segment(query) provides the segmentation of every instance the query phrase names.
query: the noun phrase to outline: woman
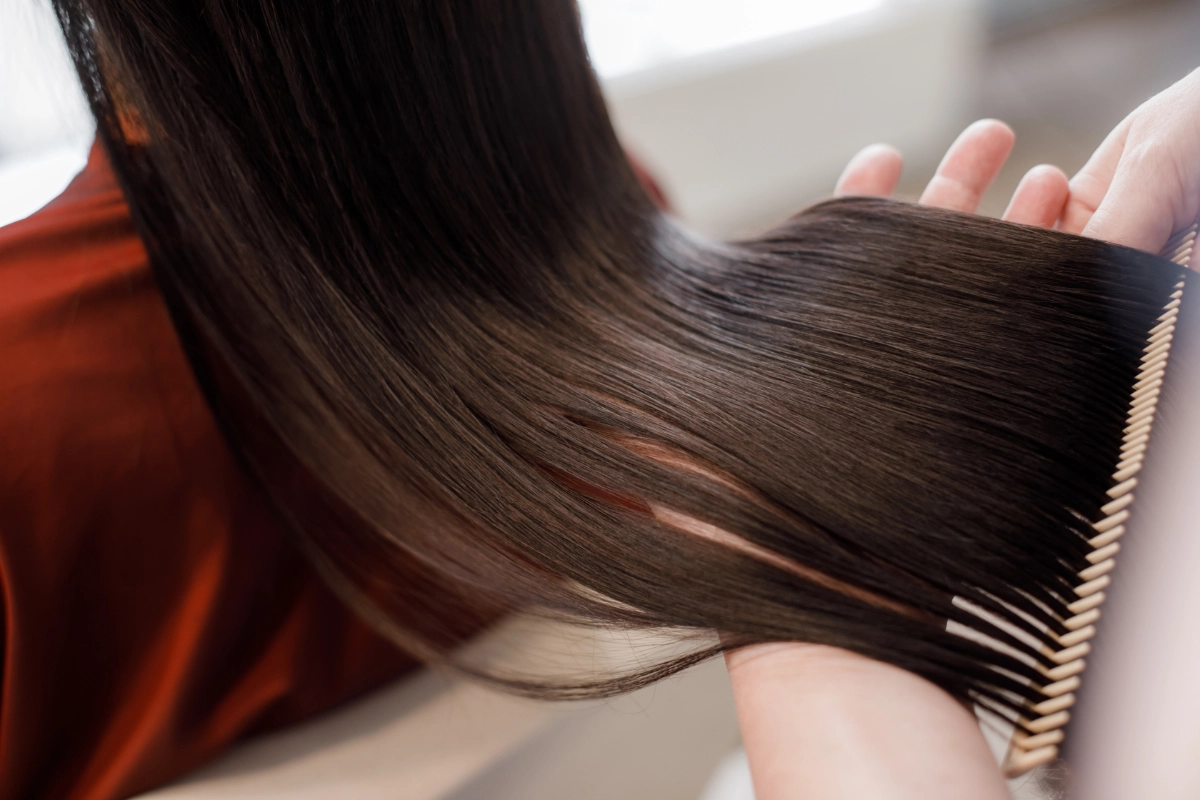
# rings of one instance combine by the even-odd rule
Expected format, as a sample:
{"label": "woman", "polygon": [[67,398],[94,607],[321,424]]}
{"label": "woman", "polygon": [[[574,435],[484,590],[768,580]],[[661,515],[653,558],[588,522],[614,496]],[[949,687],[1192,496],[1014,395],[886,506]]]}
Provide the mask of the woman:
{"label": "woman", "polygon": [[[513,319],[560,322],[559,308],[585,313],[610,299],[585,270],[574,273],[569,287],[536,273],[539,263],[603,263],[636,270],[644,251],[610,246],[577,224],[643,230],[646,210],[614,163],[611,131],[561,124],[560,113],[594,114],[598,99],[591,74],[580,70],[577,19],[554,4],[495,19],[496,31],[433,5],[398,21],[385,9],[361,9],[343,16],[319,5],[290,16],[269,6],[139,9],[64,3],[59,8],[140,224],[192,363],[233,444],[288,522],[305,535],[310,558],[343,595],[418,655],[434,659],[495,614],[531,598],[621,621],[624,611],[546,579],[559,573],[587,583],[622,559],[622,547],[607,547],[582,570],[563,540],[523,538],[521,555],[500,557],[506,546],[478,507],[446,508],[444,487],[488,497],[516,476],[554,493],[546,477],[590,499],[587,522],[614,533],[651,522],[603,516],[614,506],[645,515],[645,492],[621,493],[573,470],[577,461],[554,452],[540,479],[517,462],[411,463],[389,445],[397,437],[451,430],[426,423],[395,430],[356,393],[404,364],[412,380],[379,388],[378,403],[396,403],[398,393],[422,390],[395,407],[453,417],[470,408],[444,379],[452,369],[478,382],[494,375],[471,364],[484,351],[499,365],[512,349],[533,346]],[[264,722],[262,702],[240,703],[238,713],[214,718],[199,712],[207,698],[239,695],[194,666],[222,648],[185,636],[161,614],[156,621],[176,638],[148,671],[172,678],[151,695],[174,696],[183,676],[196,687],[166,715],[139,708],[110,751],[91,749],[92,763],[57,772],[56,781],[100,794],[128,792],[152,770],[178,769],[146,752],[197,721],[215,731],[188,758],[200,758],[229,736]],[[524,401],[488,410],[498,428],[460,427],[461,436],[410,442],[408,453],[452,454],[473,442],[533,435],[561,421],[505,419],[505,413],[542,414]],[[485,350],[459,354],[454,337],[422,340],[446,332],[446,313],[460,326],[477,326],[484,310],[470,314],[481,277],[487,279],[488,301],[512,312],[474,342]],[[362,349],[320,350],[341,334],[324,326],[331,306],[354,297],[345,321],[360,327]],[[579,508],[579,498],[555,494],[520,511],[535,514],[536,529],[563,527],[562,508]],[[398,276],[369,269],[324,273],[305,271],[304,264],[369,265],[390,261],[423,267]],[[374,69],[398,57],[372,30],[411,36],[400,72]],[[221,597],[222,568],[211,566],[192,575],[203,598]],[[501,74],[516,68],[499,86],[502,102],[476,91],[479,70]],[[52,767],[31,758],[18,762],[23,790]],[[363,527],[403,533],[400,550],[354,531]],[[149,138],[145,149],[133,142],[127,108],[135,111]],[[522,57],[486,62],[498,42],[513,43]],[[328,417],[330,399],[358,405],[353,414]],[[534,536],[523,520],[504,518],[510,535]],[[373,464],[375,472],[339,473],[328,465]],[[290,391],[317,379],[334,395]],[[365,657],[347,685],[370,684]],[[98,289],[131,284],[131,274],[119,271]],[[523,277],[504,273],[507,265],[528,263],[533,271]],[[215,672],[244,675],[244,655],[240,666],[223,661]],[[591,442],[602,449],[615,431],[601,427]],[[280,336],[279,323],[314,326]],[[303,661],[290,641],[281,646],[288,660]],[[673,454],[644,450],[640,455],[660,463]],[[224,536],[211,558],[228,563]],[[241,695],[271,694],[259,681]],[[326,56],[314,77],[312,48]],[[390,301],[381,317],[370,308],[379,299]],[[410,84],[390,82],[397,75],[422,77]],[[41,322],[31,305],[23,324]],[[623,563],[629,577],[637,578],[638,564]],[[399,118],[385,109],[419,109]],[[627,588],[644,602],[645,585]],[[394,225],[413,225],[396,239]]]}

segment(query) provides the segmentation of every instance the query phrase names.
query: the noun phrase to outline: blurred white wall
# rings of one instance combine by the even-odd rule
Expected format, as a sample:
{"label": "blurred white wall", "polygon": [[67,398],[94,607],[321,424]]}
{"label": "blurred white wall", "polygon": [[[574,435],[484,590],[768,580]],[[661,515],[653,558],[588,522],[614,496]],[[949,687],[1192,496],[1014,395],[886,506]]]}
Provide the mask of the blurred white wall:
{"label": "blurred white wall", "polygon": [[[859,148],[879,140],[899,146],[914,166],[932,161],[970,114],[984,45],[984,9],[980,0],[851,0],[843,4],[823,3],[844,13],[812,16],[813,24],[773,33],[765,23],[753,26],[760,37],[623,71],[604,80],[616,125],[627,145],[660,179],[676,210],[695,227],[713,234],[735,233],[770,223],[829,192],[841,168]],[[774,14],[775,2],[723,3],[746,14]]]}
{"label": "blurred white wall", "polygon": [[66,49],[48,0],[0,0],[0,162],[18,155],[48,149],[68,141],[90,137],[93,125]]}
{"label": "blurred white wall", "polygon": [[0,0],[0,226],[23,218],[56,196],[83,166],[94,126],[48,0]]}

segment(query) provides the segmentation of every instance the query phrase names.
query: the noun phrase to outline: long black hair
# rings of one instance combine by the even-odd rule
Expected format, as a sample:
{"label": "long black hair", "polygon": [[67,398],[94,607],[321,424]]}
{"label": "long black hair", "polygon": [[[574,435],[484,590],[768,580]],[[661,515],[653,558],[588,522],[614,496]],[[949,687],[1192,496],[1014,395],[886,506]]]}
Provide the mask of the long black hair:
{"label": "long black hair", "polygon": [[[845,647],[921,674],[961,698],[1016,712],[1051,663],[1030,641],[1053,644],[1115,467],[1141,350],[1181,270],[1153,256],[1061,234],[878,199],[820,203],[752,241],[713,242],[691,234],[649,202],[622,153],[589,63],[573,1],[54,0],[84,84],[185,349],[227,438],[333,586],[400,643],[427,659],[446,659],[463,634],[506,609],[531,609],[601,625],[722,634],[719,642],[624,672],[554,684],[492,674],[515,690],[565,697],[630,689],[732,646],[795,639]],[[950,619],[987,635],[991,642],[946,631]],[[134,117],[146,141],[129,136]]]}

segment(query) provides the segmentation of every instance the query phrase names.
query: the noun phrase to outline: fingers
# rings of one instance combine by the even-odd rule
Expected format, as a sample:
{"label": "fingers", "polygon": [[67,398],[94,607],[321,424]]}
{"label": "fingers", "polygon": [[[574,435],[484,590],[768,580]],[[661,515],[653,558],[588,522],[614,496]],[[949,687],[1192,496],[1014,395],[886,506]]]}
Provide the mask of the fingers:
{"label": "fingers", "polygon": [[1068,179],[1062,170],[1051,165],[1039,165],[1028,171],[1019,184],[1003,216],[1006,221],[1045,228],[1052,228],[1062,215],[1070,194]]}
{"label": "fingers", "polygon": [[995,178],[1011,151],[1015,138],[1013,131],[1005,124],[997,120],[980,120],[967,128],[952,145],[943,159],[934,177],[920,198],[922,204],[971,213],[976,211],[983,194]]}
{"label": "fingers", "polygon": [[1186,216],[1180,213],[1186,204],[1178,200],[1183,194],[1178,178],[1178,172],[1169,165],[1169,156],[1162,149],[1140,150],[1127,146],[1123,152],[1108,190],[1081,232],[1085,236],[1157,253],[1165,246],[1174,229],[1184,227],[1195,214],[1195,205]]}
{"label": "fingers", "polygon": [[[923,204],[971,213],[975,212],[983,195],[1005,163],[1016,138],[1008,126],[996,120],[981,120],[968,127],[951,146],[921,199]],[[1054,167],[1044,164],[1029,171],[1020,183],[1003,218],[1009,221],[1047,228],[1052,227],[1061,217],[1070,195],[1066,174]],[[863,149],[848,164],[836,186],[835,196],[890,196],[897,185],[903,167],[901,154],[892,146],[877,144]]]}
{"label": "fingers", "polygon": [[835,198],[849,195],[886,197],[892,194],[899,180],[902,171],[903,161],[900,152],[892,146],[884,144],[873,144],[865,148],[853,157],[838,180],[834,193]]}
{"label": "fingers", "polygon": [[1072,197],[1059,226],[1064,230],[1152,252],[1162,248],[1174,230],[1187,226],[1200,212],[1200,71],[1193,74],[1152,98],[1129,115],[1106,140],[1071,183]]}
{"label": "fingers", "polygon": [[1109,134],[1084,166],[1070,181],[1070,194],[1059,223],[1060,230],[1076,234],[1082,233],[1107,194],[1124,150],[1132,117],[1130,115]]}

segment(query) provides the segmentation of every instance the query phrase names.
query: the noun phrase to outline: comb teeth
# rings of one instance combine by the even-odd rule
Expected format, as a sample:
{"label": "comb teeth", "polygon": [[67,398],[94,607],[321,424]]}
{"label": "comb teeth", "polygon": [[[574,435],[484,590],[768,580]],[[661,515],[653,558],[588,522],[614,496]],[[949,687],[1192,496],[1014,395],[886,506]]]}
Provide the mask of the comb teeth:
{"label": "comb teeth", "polygon": [[[1108,494],[1111,501],[1102,507],[1103,518],[1092,524],[1096,535],[1088,541],[1094,550],[1087,557],[1088,565],[1078,572],[1080,582],[1074,589],[1077,600],[1066,606],[1073,616],[1063,621],[1068,632],[1057,637],[1057,648],[1045,647],[1041,653],[1058,666],[1041,669],[1048,683],[1040,689],[1045,699],[1027,704],[1027,715],[1018,718],[1003,769],[1010,779],[1056,759],[1078,683],[1086,665],[1083,659],[1091,647],[1086,641],[1092,638],[1104,598],[1119,547],[1116,540],[1124,533],[1139,473],[1149,439],[1184,285],[1182,279],[1176,286],[1155,327],[1149,332],[1138,380],[1133,387],[1121,453]],[[1162,254],[1180,266],[1189,266],[1200,230],[1200,219],[1169,241]]]}

